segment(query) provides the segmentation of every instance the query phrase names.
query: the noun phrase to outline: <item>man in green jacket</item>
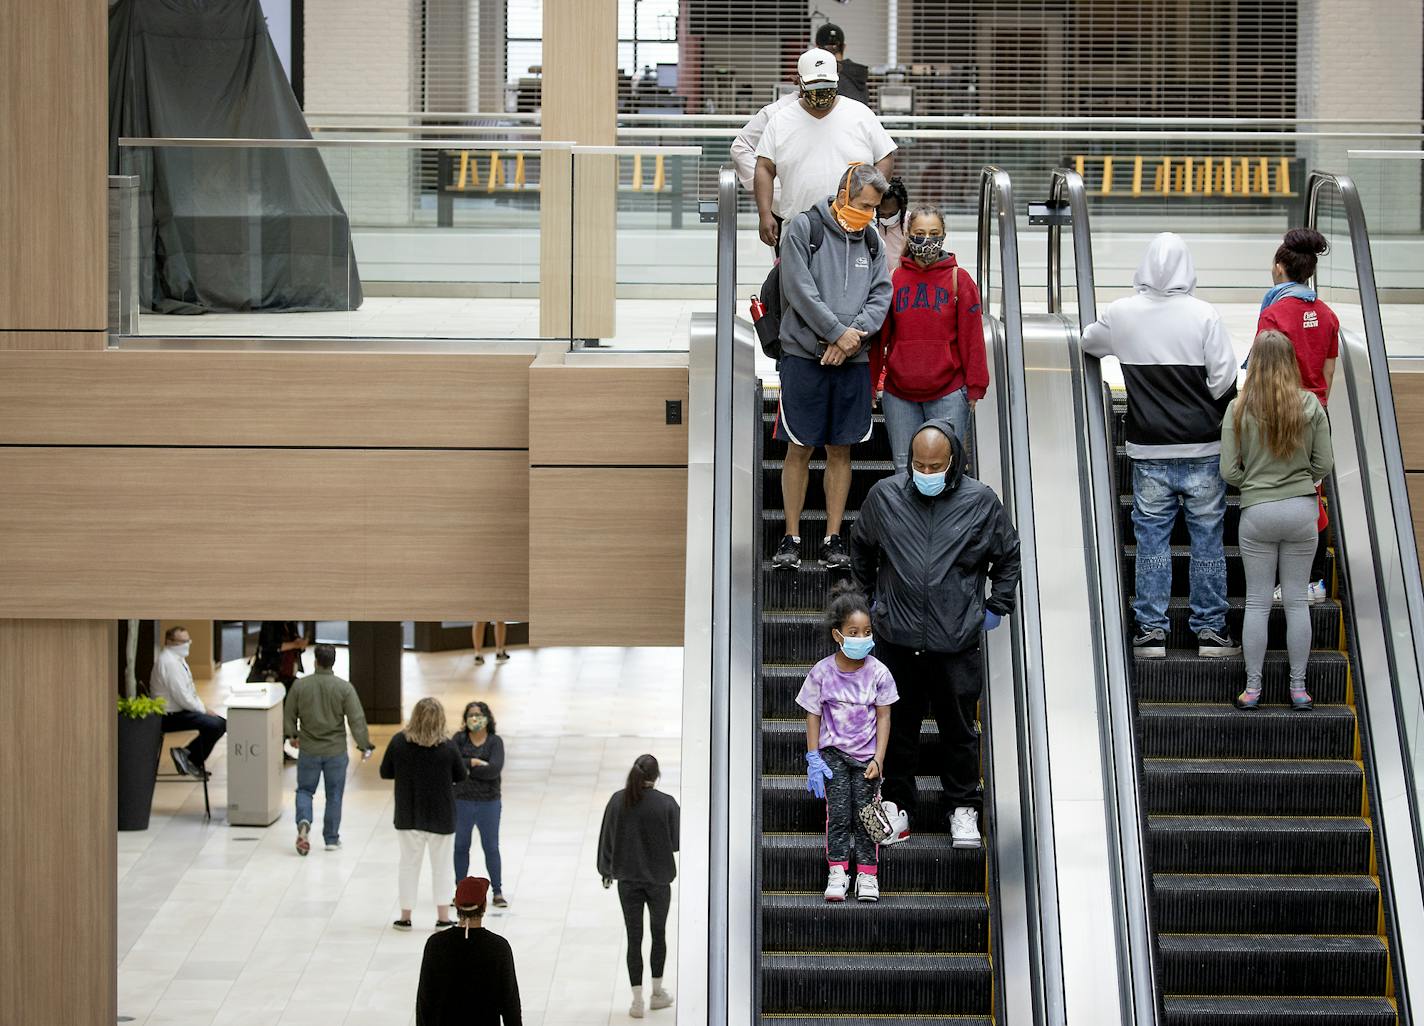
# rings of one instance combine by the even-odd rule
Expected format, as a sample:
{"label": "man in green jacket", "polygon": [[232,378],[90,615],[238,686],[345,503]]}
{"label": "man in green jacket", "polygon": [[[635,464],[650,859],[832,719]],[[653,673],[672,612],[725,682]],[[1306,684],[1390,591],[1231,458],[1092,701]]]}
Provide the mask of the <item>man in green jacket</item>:
{"label": "man in green jacket", "polygon": [[370,742],[364,713],[354,687],[347,681],[334,674],[335,649],[329,645],[318,645],[315,650],[316,672],[299,682],[284,710],[284,736],[298,747],[296,803],[297,834],[296,849],[299,855],[306,856],[310,849],[309,835],[313,812],[313,800],[318,782],[325,778],[325,804],[323,830],[326,851],[338,850],[341,846],[339,835],[343,797],[349,760],[346,747],[348,724],[365,761],[374,750]]}

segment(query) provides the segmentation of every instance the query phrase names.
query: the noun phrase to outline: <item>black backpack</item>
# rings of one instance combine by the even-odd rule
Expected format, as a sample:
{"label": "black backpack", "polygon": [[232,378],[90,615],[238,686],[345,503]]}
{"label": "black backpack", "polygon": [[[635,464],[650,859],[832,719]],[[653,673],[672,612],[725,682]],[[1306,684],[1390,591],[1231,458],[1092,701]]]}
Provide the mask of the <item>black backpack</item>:
{"label": "black backpack", "polygon": [[[780,360],[782,353],[779,335],[782,312],[782,305],[780,293],[780,263],[779,258],[768,274],[758,295],[753,296],[754,301],[759,298],[766,308],[759,319],[753,319],[763,353],[773,360]],[[811,217],[810,223],[809,251],[813,256],[824,242],[825,226],[820,217]],[[864,237],[872,262],[880,253],[880,240],[877,233],[872,230]]]}

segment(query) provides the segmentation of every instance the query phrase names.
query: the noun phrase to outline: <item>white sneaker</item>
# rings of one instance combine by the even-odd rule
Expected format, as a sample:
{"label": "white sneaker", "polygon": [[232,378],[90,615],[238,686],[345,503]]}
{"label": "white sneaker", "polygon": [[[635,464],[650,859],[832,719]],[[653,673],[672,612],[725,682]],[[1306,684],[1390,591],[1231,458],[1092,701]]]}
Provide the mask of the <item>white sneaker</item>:
{"label": "white sneaker", "polygon": [[649,1001],[649,1008],[653,1010],[658,1010],[670,1007],[673,1003],[673,996],[669,991],[655,989],[653,992]]}
{"label": "white sneaker", "polygon": [[1325,582],[1322,580],[1313,582],[1308,585],[1308,598],[1309,604],[1313,605],[1321,603],[1326,601],[1328,597]]}
{"label": "white sneaker", "polygon": [[952,847],[957,848],[971,849],[981,847],[981,838],[978,828],[978,813],[970,807],[956,807],[951,820]]}
{"label": "white sneaker", "polygon": [[838,866],[832,866],[829,871],[824,897],[827,902],[844,902],[849,886],[849,879],[845,868]]}
{"label": "white sneaker", "polygon": [[857,902],[874,902],[878,901],[880,894],[878,883],[878,876],[865,873],[857,873],[855,895]]}
{"label": "white sneaker", "polygon": [[639,1019],[644,1018],[644,1003],[641,995],[635,995],[629,1009],[629,1014],[631,1018]]}
{"label": "white sneaker", "polygon": [[891,835],[879,844],[886,846],[897,844],[909,839],[910,835],[909,819],[906,811],[899,809],[895,803],[890,801],[883,801],[882,806],[890,822],[892,829]]}

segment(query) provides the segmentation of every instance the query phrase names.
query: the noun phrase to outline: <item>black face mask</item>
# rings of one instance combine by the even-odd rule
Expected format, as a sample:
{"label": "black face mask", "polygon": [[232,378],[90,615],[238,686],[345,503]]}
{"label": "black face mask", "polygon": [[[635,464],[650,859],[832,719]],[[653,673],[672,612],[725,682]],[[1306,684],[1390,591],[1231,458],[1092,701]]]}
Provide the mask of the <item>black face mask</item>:
{"label": "black face mask", "polygon": [[803,87],[802,92],[802,97],[811,108],[818,110],[827,110],[834,105],[837,95],[837,90],[835,86],[808,89]]}

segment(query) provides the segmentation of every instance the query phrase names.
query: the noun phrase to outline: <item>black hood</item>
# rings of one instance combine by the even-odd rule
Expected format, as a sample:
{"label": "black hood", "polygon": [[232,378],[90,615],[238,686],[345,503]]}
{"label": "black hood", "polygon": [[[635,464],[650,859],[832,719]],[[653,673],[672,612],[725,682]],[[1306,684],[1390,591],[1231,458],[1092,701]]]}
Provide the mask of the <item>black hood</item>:
{"label": "black hood", "polygon": [[919,494],[913,483],[913,443],[918,434],[927,428],[935,428],[948,438],[951,446],[952,460],[946,479],[945,495],[957,489],[963,477],[965,458],[963,442],[957,435],[950,421],[945,418],[936,418],[925,422],[912,436],[910,443],[910,450],[907,454],[909,472],[907,476],[907,486]]}

